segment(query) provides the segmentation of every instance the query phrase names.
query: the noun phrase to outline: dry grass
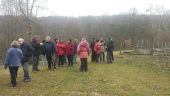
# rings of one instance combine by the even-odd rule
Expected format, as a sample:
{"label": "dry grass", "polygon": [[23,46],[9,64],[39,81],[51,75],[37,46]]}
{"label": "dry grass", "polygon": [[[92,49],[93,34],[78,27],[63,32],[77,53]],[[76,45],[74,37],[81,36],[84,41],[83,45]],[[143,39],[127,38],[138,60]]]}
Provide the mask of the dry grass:
{"label": "dry grass", "polygon": [[59,68],[55,71],[50,71],[46,70],[46,66],[39,72],[35,73],[29,72],[31,73],[32,81],[28,83],[22,83],[22,68],[20,68],[18,78],[18,86],[15,88],[10,88],[9,85],[10,80],[9,79],[9,75],[8,70],[4,70],[1,66],[0,71],[0,96],[170,96],[170,70],[169,65],[170,59],[169,57],[163,58],[159,57],[141,56],[132,56],[124,55],[122,56],[116,55],[116,61],[112,64],[97,64],[89,63],[89,72],[79,72],[79,64],[73,65],[75,66],[71,68],[67,67]]}

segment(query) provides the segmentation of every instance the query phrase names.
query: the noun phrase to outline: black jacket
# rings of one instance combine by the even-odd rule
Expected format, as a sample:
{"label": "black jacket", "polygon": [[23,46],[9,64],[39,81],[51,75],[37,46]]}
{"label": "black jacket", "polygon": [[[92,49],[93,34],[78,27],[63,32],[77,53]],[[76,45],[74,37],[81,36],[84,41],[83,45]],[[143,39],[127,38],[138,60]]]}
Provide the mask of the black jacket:
{"label": "black jacket", "polygon": [[21,62],[23,63],[28,62],[29,59],[32,55],[34,51],[34,48],[31,46],[25,43],[23,43],[20,47],[21,51],[22,49],[23,54],[23,58]]}
{"label": "black jacket", "polygon": [[43,46],[43,50],[42,51],[43,55],[53,55],[55,51],[55,44],[52,42],[45,42]]}
{"label": "black jacket", "polygon": [[95,41],[92,41],[90,45],[92,51],[94,51]]}
{"label": "black jacket", "polygon": [[40,54],[41,49],[41,45],[40,44],[35,42],[34,40],[31,44],[34,49],[34,51],[33,55],[35,56],[39,56]]}
{"label": "black jacket", "polygon": [[112,40],[108,40],[110,41],[107,41],[106,46],[106,51],[112,52],[114,49],[114,42]]}

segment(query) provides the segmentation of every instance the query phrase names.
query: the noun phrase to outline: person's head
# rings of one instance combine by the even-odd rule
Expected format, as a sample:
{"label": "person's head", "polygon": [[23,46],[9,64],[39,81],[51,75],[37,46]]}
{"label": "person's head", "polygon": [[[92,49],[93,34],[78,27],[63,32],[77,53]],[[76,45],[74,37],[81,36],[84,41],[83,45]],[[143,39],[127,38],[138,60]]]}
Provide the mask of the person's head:
{"label": "person's head", "polygon": [[19,38],[18,41],[21,46],[24,42],[24,39],[23,38]]}
{"label": "person's head", "polygon": [[97,39],[96,38],[96,42],[99,42],[101,40]]}
{"label": "person's head", "polygon": [[33,39],[33,42],[40,43],[41,41],[40,42],[40,37],[37,35],[35,35]]}
{"label": "person's head", "polygon": [[48,35],[45,39],[46,43],[47,42],[51,41],[51,37],[49,36]]}
{"label": "person's head", "polygon": [[11,47],[14,48],[19,48],[20,46],[19,42],[15,40],[11,43]]}
{"label": "person's head", "polygon": [[73,41],[77,43],[78,41],[78,39],[73,39],[75,40]]}
{"label": "person's head", "polygon": [[59,43],[63,43],[63,40],[61,39],[59,39]]}
{"label": "person's head", "polygon": [[69,39],[68,42],[72,42],[72,39]]}
{"label": "person's head", "polygon": [[55,38],[54,41],[57,42],[59,41],[58,38]]}

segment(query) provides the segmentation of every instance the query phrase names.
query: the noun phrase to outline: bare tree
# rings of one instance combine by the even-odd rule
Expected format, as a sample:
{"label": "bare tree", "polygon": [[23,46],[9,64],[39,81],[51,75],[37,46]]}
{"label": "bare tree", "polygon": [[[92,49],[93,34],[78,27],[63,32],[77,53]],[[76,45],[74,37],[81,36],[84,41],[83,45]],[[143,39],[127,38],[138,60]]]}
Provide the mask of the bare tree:
{"label": "bare tree", "polygon": [[[42,4],[43,1],[41,0],[18,0],[20,11],[22,16],[24,16],[26,24],[27,24],[27,28],[26,33],[29,33],[31,41],[32,39],[33,29],[32,31],[33,27],[35,27],[37,23],[37,19],[38,13],[41,8],[43,8],[41,4]],[[44,2],[46,2],[45,0]]]}

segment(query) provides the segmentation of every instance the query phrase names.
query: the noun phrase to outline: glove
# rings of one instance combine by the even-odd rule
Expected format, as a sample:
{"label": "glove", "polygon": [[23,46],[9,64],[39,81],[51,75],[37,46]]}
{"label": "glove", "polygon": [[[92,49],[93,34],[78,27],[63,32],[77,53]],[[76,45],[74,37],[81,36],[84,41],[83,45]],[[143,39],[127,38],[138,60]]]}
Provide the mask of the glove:
{"label": "glove", "polygon": [[6,70],[8,66],[6,64],[4,67],[5,71]]}

